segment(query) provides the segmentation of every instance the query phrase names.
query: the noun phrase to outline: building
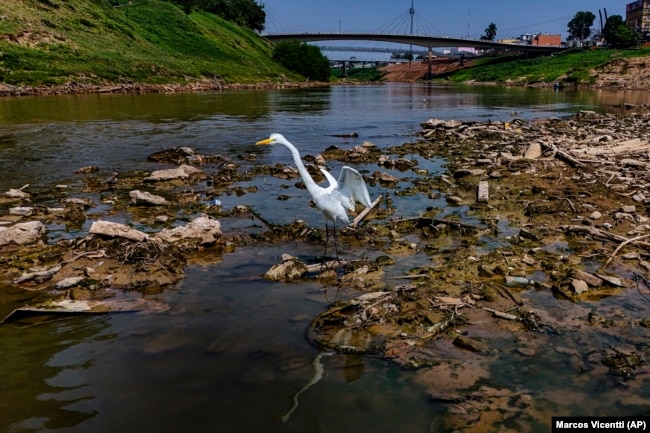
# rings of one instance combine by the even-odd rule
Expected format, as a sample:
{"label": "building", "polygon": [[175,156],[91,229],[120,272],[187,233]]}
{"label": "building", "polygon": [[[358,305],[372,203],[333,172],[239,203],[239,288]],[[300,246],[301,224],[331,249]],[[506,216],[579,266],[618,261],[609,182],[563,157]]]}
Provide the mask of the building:
{"label": "building", "polygon": [[552,35],[540,33],[541,34],[536,34],[526,33],[528,34],[521,35],[517,38],[507,38],[496,40],[500,43],[522,45],[554,46],[562,46],[561,35]]}
{"label": "building", "polygon": [[634,32],[640,33],[646,36],[650,35],[650,0],[640,0],[626,4],[626,15],[625,22],[627,27]]}
{"label": "building", "polygon": [[532,39],[532,45],[543,46],[560,46],[562,42],[561,39],[561,35],[539,34],[535,34]]}
{"label": "building", "polygon": [[505,38],[501,39],[498,39],[497,41],[498,43],[511,44],[522,44],[522,40],[519,38]]}

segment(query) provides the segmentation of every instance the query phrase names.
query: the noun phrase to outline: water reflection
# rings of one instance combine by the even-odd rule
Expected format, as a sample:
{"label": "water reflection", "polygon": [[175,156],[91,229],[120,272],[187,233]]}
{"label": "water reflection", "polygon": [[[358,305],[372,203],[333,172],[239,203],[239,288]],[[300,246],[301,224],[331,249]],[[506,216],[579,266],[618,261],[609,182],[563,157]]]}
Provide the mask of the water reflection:
{"label": "water reflection", "polygon": [[97,415],[97,409],[86,409],[87,402],[95,399],[95,392],[86,374],[95,360],[95,355],[90,348],[99,341],[105,341],[106,337],[99,337],[100,333],[110,325],[108,318],[74,318],[26,328],[18,329],[8,325],[0,326],[0,339],[4,348],[1,356],[3,397],[0,401],[0,431],[32,431],[57,430],[75,426]]}

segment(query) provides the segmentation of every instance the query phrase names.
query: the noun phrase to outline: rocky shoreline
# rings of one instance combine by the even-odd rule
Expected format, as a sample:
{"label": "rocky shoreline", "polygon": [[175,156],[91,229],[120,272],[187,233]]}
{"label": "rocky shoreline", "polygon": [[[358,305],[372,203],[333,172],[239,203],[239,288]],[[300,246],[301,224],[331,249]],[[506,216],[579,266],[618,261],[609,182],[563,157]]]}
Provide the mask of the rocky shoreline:
{"label": "rocky shoreline", "polygon": [[93,94],[113,94],[120,93],[129,94],[197,92],[266,89],[299,88],[321,86],[327,85],[327,83],[301,82],[294,82],[282,78],[275,82],[245,83],[226,83],[216,80],[197,80],[184,83],[169,83],[161,84],[124,82],[91,83],[87,82],[73,81],[58,85],[44,86],[19,86],[0,83],[0,97],[31,96],[62,95]]}

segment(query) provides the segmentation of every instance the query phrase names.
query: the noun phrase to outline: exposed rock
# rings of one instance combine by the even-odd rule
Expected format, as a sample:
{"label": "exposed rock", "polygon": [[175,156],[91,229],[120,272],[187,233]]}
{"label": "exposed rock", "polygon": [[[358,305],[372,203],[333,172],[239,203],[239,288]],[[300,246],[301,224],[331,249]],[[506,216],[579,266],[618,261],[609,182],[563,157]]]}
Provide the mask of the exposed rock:
{"label": "exposed rock", "polygon": [[194,175],[203,174],[202,170],[192,166],[186,165],[181,165],[180,167],[172,169],[166,169],[153,171],[150,176],[143,178],[144,182],[156,182],[167,181],[177,179],[185,180]]}
{"label": "exposed rock", "polygon": [[571,284],[574,292],[579,295],[580,294],[587,291],[589,288],[588,284],[585,281],[573,278]]}
{"label": "exposed rock", "polygon": [[66,205],[71,204],[82,206],[85,208],[89,208],[97,206],[96,205],[91,199],[83,198],[76,198],[73,197],[69,198],[65,198],[60,201],[62,203]]}
{"label": "exposed rock", "polygon": [[375,173],[374,177],[380,182],[383,183],[395,183],[399,182],[400,179],[394,176],[384,172],[380,172],[382,173]]}
{"label": "exposed rock", "polygon": [[470,351],[484,354],[489,352],[489,346],[485,343],[474,338],[473,338],[460,335],[453,339],[453,344],[456,346]]}
{"label": "exposed rock", "polygon": [[5,192],[5,196],[9,198],[18,199],[26,199],[30,197],[30,194],[22,190],[30,186],[27,184],[22,187],[18,189],[14,189],[12,188]]}
{"label": "exposed rock", "polygon": [[149,192],[137,190],[129,191],[129,195],[132,199],[132,202],[136,205],[143,205],[164,206],[172,204],[163,197],[149,193]]}
{"label": "exposed rock", "polygon": [[602,279],[597,276],[588,273],[580,270],[573,270],[573,277],[577,279],[582,280],[590,286],[594,287],[598,287],[602,285]]}
{"label": "exposed rock", "polygon": [[99,167],[95,166],[85,166],[73,171],[74,173],[79,174],[86,174],[93,173],[99,171]]}
{"label": "exposed rock", "polygon": [[34,211],[34,207],[14,207],[9,209],[9,214],[12,215],[24,216],[28,216],[32,215]]}
{"label": "exposed rock", "polygon": [[541,146],[539,142],[533,142],[528,148],[524,156],[525,159],[536,159],[542,156],[542,150]]}
{"label": "exposed rock", "polygon": [[36,242],[44,236],[46,231],[44,224],[39,221],[29,221],[31,222],[18,223],[9,227],[0,227],[0,246],[8,245],[13,243],[18,245],[29,244]]}
{"label": "exposed rock", "polygon": [[281,263],[275,265],[264,274],[265,278],[276,281],[291,281],[300,279],[307,271],[307,266],[297,258],[288,254],[283,254]]}
{"label": "exposed rock", "polygon": [[59,290],[63,290],[76,286],[86,278],[82,276],[73,276],[75,277],[71,277],[65,278],[55,284],[55,289]]}
{"label": "exposed rock", "polygon": [[195,156],[194,150],[189,147],[185,146],[181,146],[152,153],[152,154],[147,157],[149,161],[161,163],[169,163],[180,164],[188,161],[188,158]]}
{"label": "exposed rock", "polygon": [[89,233],[102,236],[122,238],[140,242],[144,240],[149,239],[149,235],[132,228],[124,224],[108,221],[100,221],[102,220],[93,222],[89,231]]}
{"label": "exposed rock", "polygon": [[164,229],[153,237],[154,239],[172,243],[194,243],[198,245],[206,245],[213,244],[221,240],[222,234],[220,222],[207,216],[202,216],[193,220],[185,226],[176,227],[171,229]]}

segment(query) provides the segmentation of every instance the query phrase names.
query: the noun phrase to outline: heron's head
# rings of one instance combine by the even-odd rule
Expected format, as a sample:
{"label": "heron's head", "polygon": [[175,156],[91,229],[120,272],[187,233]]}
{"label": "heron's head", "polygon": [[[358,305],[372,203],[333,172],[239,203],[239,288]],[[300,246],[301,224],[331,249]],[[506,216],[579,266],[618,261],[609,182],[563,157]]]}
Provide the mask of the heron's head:
{"label": "heron's head", "polygon": [[256,142],[256,145],[266,145],[286,142],[286,140],[283,135],[276,133],[272,133],[268,139],[262,140]]}

